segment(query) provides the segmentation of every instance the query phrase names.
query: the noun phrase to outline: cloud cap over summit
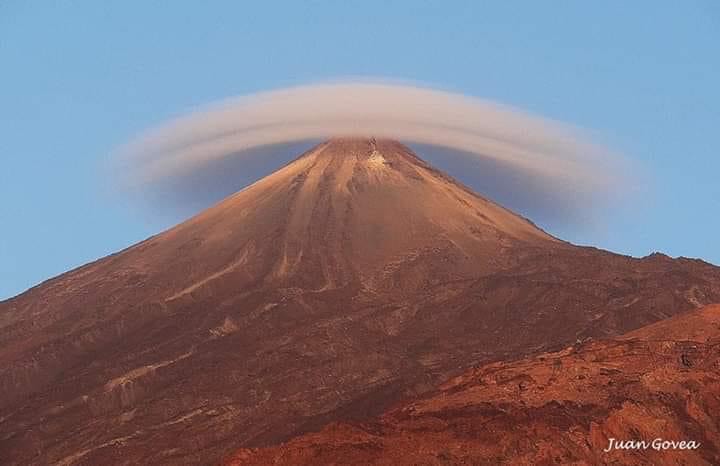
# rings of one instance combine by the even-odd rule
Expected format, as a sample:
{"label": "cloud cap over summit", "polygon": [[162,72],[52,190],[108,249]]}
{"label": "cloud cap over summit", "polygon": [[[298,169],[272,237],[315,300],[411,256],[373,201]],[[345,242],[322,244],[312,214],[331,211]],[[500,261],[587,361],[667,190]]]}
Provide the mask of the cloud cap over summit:
{"label": "cloud cap over summit", "polygon": [[463,170],[480,173],[480,184],[474,187],[493,197],[493,189],[502,186],[500,200],[527,214],[557,210],[565,220],[578,216],[576,210],[586,207],[587,201],[616,195],[621,183],[615,178],[624,171],[619,157],[603,147],[589,142],[582,130],[489,101],[434,89],[395,83],[355,81],[305,85],[227,99],[173,120],[147,132],[120,149],[115,159],[125,175],[126,186],[143,191],[171,190],[171,198],[185,204],[187,199],[205,192],[212,192],[208,203],[214,202],[244,186],[226,186],[228,173],[234,173],[246,184],[255,179],[244,179],[243,172],[252,171],[274,152],[296,153],[297,147],[333,137],[348,136],[390,138],[435,149],[436,159],[463,158],[476,163],[464,164]]}

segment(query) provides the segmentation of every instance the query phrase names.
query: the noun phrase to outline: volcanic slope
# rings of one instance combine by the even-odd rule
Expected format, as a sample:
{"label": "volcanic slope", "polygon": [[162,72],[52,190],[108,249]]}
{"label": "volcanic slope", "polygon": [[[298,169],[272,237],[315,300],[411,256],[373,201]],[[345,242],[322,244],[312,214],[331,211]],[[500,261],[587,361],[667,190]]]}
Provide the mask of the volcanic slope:
{"label": "volcanic slope", "polygon": [[[470,371],[445,383],[431,395],[403,403],[375,420],[359,424],[334,423],[315,433],[303,435],[279,446],[238,451],[227,463],[233,466],[249,466],[275,464],[298,466],[326,464],[395,466],[425,464],[470,465],[642,465],[651,466],[664,464],[710,466],[720,463],[720,304],[696,310],[641,328],[616,339],[588,341],[561,350],[511,362],[490,364]],[[608,450],[610,439],[647,441],[647,449]],[[686,441],[685,449],[663,449],[663,442]]]}
{"label": "volcanic slope", "polygon": [[180,225],[125,250],[54,278],[0,305],[0,463],[12,465],[45,464],[212,464],[238,448],[271,445],[337,420],[351,420],[377,414],[400,399],[421,394],[474,365],[552,350],[587,337],[613,336],[720,299],[720,269],[698,260],[674,259],[658,254],[639,259],[569,244],[544,233],[527,220],[483,198],[430,166],[398,142],[369,139],[335,139],[317,146],[284,167]]}

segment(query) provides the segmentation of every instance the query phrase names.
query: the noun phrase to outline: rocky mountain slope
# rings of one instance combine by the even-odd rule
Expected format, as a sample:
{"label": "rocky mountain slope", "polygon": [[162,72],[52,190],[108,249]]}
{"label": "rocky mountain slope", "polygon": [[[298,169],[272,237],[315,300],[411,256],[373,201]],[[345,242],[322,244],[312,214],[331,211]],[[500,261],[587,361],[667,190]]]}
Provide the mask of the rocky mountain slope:
{"label": "rocky mountain slope", "polygon": [[[444,384],[430,395],[402,404],[377,419],[359,424],[334,423],[319,432],[298,437],[283,445],[262,449],[238,451],[227,463],[234,466],[273,465],[500,465],[551,465],[562,464],[585,465],[720,465],[720,306],[716,305],[683,314],[629,333],[617,339],[589,341],[510,363],[496,363],[470,370]],[[610,439],[643,441],[648,445],[630,449],[610,449]],[[675,448],[670,442],[686,441],[685,449]]]}
{"label": "rocky mountain slope", "polygon": [[190,220],[134,246],[53,279],[0,304],[0,463],[11,465],[48,464],[212,464],[238,448],[271,445],[338,420],[352,420],[382,413],[391,404],[423,393],[476,365],[557,349],[583,338],[615,336],[710,302],[720,302],[720,269],[701,261],[655,255],[638,259],[565,243],[545,233],[525,219],[476,194],[430,166],[398,142],[340,138],[321,144],[287,165]]}

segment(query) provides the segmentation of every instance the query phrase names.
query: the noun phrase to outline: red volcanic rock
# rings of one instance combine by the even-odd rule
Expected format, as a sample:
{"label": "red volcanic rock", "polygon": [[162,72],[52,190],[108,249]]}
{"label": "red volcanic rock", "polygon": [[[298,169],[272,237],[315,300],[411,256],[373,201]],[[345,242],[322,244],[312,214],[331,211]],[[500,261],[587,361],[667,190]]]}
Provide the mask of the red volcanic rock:
{"label": "red volcanic rock", "polygon": [[[226,463],[233,466],[277,465],[473,465],[478,464],[547,465],[564,464],[587,465],[605,464],[610,465],[720,465],[720,306],[711,306],[648,326],[617,339],[588,342],[514,362],[489,364],[453,379],[428,396],[403,404],[375,420],[359,424],[331,424],[318,433],[307,434],[275,447],[240,451]],[[637,442],[632,449],[610,449],[610,439]]]}
{"label": "red volcanic rock", "polygon": [[188,221],[125,250],[48,281],[0,305],[0,465],[55,464],[211,464],[240,448],[275,444],[334,421],[358,419],[382,413],[389,405],[435,388],[438,384],[475,366],[561,348],[581,338],[614,336],[720,299],[720,269],[701,261],[654,256],[638,259],[568,244],[548,235],[523,218],[483,198],[423,162],[405,147],[393,141],[342,139],[321,144],[284,167]]}

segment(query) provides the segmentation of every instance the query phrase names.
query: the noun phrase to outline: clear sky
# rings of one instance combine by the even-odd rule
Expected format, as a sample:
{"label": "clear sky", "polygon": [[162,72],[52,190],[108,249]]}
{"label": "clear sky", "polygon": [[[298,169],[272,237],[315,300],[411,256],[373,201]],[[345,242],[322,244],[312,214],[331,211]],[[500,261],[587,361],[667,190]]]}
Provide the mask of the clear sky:
{"label": "clear sky", "polygon": [[676,256],[699,257],[720,265],[720,2],[713,1],[495,1],[220,1],[198,2],[2,0],[0,10],[0,299],[12,296],[45,279],[128,246],[179,221],[171,215],[150,216],[106,189],[110,180],[102,169],[112,150],[141,131],[208,102],[234,95],[334,78],[365,76],[404,79],[501,102],[592,130],[600,140],[639,164],[643,177],[643,201],[607,214],[604,225],[588,229],[543,227],[561,238],[639,256],[658,250]]}

